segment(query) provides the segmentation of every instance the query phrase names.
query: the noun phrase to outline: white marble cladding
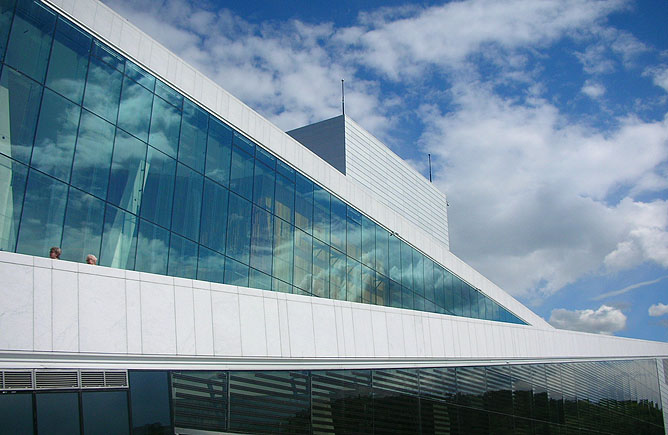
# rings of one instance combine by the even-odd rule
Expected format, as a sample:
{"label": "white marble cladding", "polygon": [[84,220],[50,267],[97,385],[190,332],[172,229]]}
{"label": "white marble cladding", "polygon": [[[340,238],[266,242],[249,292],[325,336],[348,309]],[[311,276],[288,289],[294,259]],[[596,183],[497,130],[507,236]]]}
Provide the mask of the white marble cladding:
{"label": "white marble cladding", "polygon": [[536,327],[551,329],[549,324],[452,254],[446,245],[412,223],[398,212],[383,204],[359,183],[345,176],[236,98],[145,34],[124,18],[97,0],[44,0],[44,1],[171,85],[285,160],[290,162],[302,172],[387,228],[397,233],[404,239],[491,297],[521,318]]}
{"label": "white marble cladding", "polygon": [[17,352],[27,361],[30,355],[43,367],[75,361],[94,355],[101,359],[123,357],[125,362],[146,359],[185,368],[199,366],[205,361],[211,366],[257,367],[296,366],[304,368],[365,366],[369,367],[434,365],[465,361],[489,361],[660,356],[668,356],[668,343],[662,343],[556,330],[543,330],[530,327],[272,292],[129,271],[9,253],[0,252],[0,278],[4,284],[0,289],[0,367],[15,363]]}

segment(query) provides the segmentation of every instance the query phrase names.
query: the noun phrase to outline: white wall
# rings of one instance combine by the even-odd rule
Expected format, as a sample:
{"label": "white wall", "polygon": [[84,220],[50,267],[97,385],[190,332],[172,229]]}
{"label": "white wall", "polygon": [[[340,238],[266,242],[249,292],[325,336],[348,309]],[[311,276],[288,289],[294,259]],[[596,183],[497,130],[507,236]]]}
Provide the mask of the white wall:
{"label": "white wall", "polygon": [[274,367],[333,368],[442,365],[493,361],[657,356],[668,356],[668,343],[662,343],[556,330],[541,330],[531,327],[286,294],[122,270],[10,253],[0,253],[0,335],[0,368],[69,366],[70,367],[117,364],[133,367],[159,366],[184,368],[207,367],[267,368]]}

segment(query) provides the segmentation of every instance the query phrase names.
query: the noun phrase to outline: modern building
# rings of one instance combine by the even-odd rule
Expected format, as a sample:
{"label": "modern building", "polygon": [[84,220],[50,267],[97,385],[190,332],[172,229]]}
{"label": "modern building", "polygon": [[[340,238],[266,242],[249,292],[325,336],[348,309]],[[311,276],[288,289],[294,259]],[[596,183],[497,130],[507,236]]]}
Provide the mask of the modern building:
{"label": "modern building", "polygon": [[[0,433],[169,433],[192,434],[223,433],[666,433],[668,344],[554,329],[541,318],[449,252],[446,197],[349,118],[339,117],[286,134],[97,0],[4,0],[0,1],[0,317]],[[60,261],[47,258],[51,246],[63,247]],[[99,257],[99,265],[83,264],[87,253]]]}

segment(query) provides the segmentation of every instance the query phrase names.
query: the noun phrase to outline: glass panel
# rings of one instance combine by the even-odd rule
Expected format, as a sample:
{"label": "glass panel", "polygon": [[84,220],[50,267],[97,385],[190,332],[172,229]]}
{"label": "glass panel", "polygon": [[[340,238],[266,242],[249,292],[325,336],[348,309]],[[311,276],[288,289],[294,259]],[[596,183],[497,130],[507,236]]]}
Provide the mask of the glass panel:
{"label": "glass panel", "polygon": [[267,274],[271,275],[272,263],[272,252],[273,218],[270,213],[256,206],[253,207],[252,226],[251,249],[250,265],[255,268]]}
{"label": "glass panel", "polygon": [[81,104],[88,65],[88,60],[91,44],[91,37],[87,35],[60,17],[57,23],[53,46],[49,64],[46,85],[57,92],[78,104]]}
{"label": "glass panel", "polygon": [[205,281],[224,283],[224,275],[225,257],[222,255],[201,246],[199,246],[199,250],[197,275],[197,279]]}
{"label": "glass panel", "polygon": [[8,38],[12,19],[14,15],[15,0],[4,0],[0,2],[0,60],[4,59],[5,51],[7,47]]}
{"label": "glass panel", "polygon": [[400,244],[401,260],[401,281],[402,285],[409,288],[413,288],[413,278],[412,257],[412,253],[413,249],[408,245],[404,242],[402,240]]}
{"label": "glass panel", "polygon": [[375,267],[376,271],[384,275],[388,276],[389,272],[389,256],[388,252],[389,240],[389,233],[381,227],[376,225],[375,227],[376,231],[375,239]]}
{"label": "glass panel", "polygon": [[330,251],[330,299],[346,300],[346,256],[335,249],[331,248]]}
{"label": "glass panel", "polygon": [[347,255],[358,261],[361,261],[362,253],[361,249],[362,241],[362,228],[355,214],[360,215],[357,213],[351,213],[352,208],[348,206],[347,228],[346,241]]}
{"label": "glass panel", "polygon": [[272,281],[272,291],[287,293],[292,293],[292,285],[275,278],[273,278]]}
{"label": "glass panel", "polygon": [[430,301],[434,301],[434,265],[433,261],[428,258],[424,257],[424,280],[425,294],[425,298]]}
{"label": "glass panel", "polygon": [[141,219],[140,223],[137,247],[136,270],[146,272],[160,274],[166,274],[167,266],[169,239],[169,232],[161,228]]}
{"label": "glass panel", "polygon": [[151,74],[147,72],[142,68],[127,59],[125,70],[125,74],[132,79],[149,90],[150,91],[154,91],[155,79]]}
{"label": "glass panel", "polygon": [[313,235],[328,245],[330,242],[330,194],[326,191],[317,185],[314,185],[314,212]]}
{"label": "glass panel", "polygon": [[342,252],[346,252],[346,233],[347,211],[346,204],[339,200],[339,199],[331,195],[331,245]]}
{"label": "glass panel", "polygon": [[123,77],[122,73],[98,59],[91,57],[84,97],[84,107],[100,116],[110,122],[116,123]]}
{"label": "glass panel", "polygon": [[376,226],[374,222],[369,219],[365,216],[362,216],[362,263],[371,268],[375,268],[375,250]]}
{"label": "glass panel", "polygon": [[146,143],[148,139],[149,124],[151,115],[152,107],[153,94],[145,88],[127,77],[124,77],[117,125]]}
{"label": "glass panel", "polygon": [[151,119],[149,139],[149,144],[173,158],[177,158],[177,151],[179,144],[179,139],[181,119],[181,112],[173,106],[166,102],[160,98],[154,98]]}
{"label": "glass panel", "polygon": [[117,130],[112,158],[111,172],[107,200],[120,207],[135,214],[139,212],[145,177],[144,174],[147,145],[124,132],[120,130]]}
{"label": "glass panel", "polygon": [[106,208],[104,230],[102,241],[102,250],[100,258],[100,264],[111,267],[130,270],[134,270],[137,240],[138,218],[130,213],[125,212],[108,204]]}
{"label": "glass panel", "polygon": [[421,253],[414,249],[412,249],[412,263],[413,289],[416,294],[424,298],[424,257]]}
{"label": "glass panel", "polygon": [[81,109],[76,105],[47,89],[44,93],[39,117],[31,163],[30,165],[66,182],[69,182],[77,130]]}
{"label": "glass panel", "polygon": [[204,431],[215,431],[219,432],[225,429],[227,424],[228,378],[228,373],[224,371],[185,371],[183,372],[172,372],[172,400],[174,411],[175,426],[178,428],[197,429]]}
{"label": "glass panel", "polygon": [[285,163],[279,160],[277,162],[277,172],[284,177],[291,183],[295,184],[295,178],[296,172],[292,167]]}
{"label": "glass panel", "polygon": [[454,314],[458,316],[462,316],[464,311],[463,305],[462,294],[462,286],[463,284],[459,278],[453,276],[452,288],[453,290],[453,310]]}
{"label": "glass panel", "polygon": [[26,185],[27,167],[3,156],[0,156],[0,250],[14,252],[16,245],[17,235]]}
{"label": "glass panel", "polygon": [[193,240],[198,241],[200,218],[200,214],[202,206],[203,176],[187,167],[179,163],[177,168],[176,181],[174,191],[174,196],[177,201],[173,208],[172,230]]}
{"label": "glass panel", "polygon": [[255,153],[255,145],[251,141],[244,137],[239,133],[235,131],[233,141],[234,145],[248,154],[254,157]]}
{"label": "glass panel", "polygon": [[44,76],[48,60],[56,18],[55,14],[37,2],[29,1],[20,1],[17,6],[5,59],[6,63],[36,80],[40,82],[44,82]]}
{"label": "glass panel", "polygon": [[389,279],[381,274],[376,273],[376,277],[375,284],[376,284],[375,295],[376,298],[374,303],[378,305],[385,306],[389,306]]}
{"label": "glass panel", "polygon": [[114,126],[85,110],[82,113],[73,163],[71,184],[103,199],[106,199],[112,155],[115,130]]}
{"label": "glass panel", "polygon": [[181,110],[183,103],[183,96],[161,81],[157,80],[155,88],[155,94],[161,97],[168,102],[177,108]]}
{"label": "glass panel", "polygon": [[226,255],[240,261],[245,264],[249,263],[250,242],[251,230],[251,214],[252,206],[250,202],[232,193],[229,198],[228,220],[227,231],[227,246]]}
{"label": "glass panel", "polygon": [[470,309],[471,317],[475,318],[479,318],[479,312],[478,295],[476,290],[471,287],[469,287],[469,297]]}
{"label": "glass panel", "polygon": [[60,245],[67,194],[67,185],[57,181],[34,170],[29,170],[28,181],[18,243],[17,252],[31,255],[48,256],[50,247]]}
{"label": "glass panel", "polygon": [[376,287],[375,282],[375,272],[371,269],[363,265],[362,268],[362,302],[367,303],[374,304],[376,303],[375,292]]}
{"label": "glass panel", "polygon": [[252,198],[253,180],[254,158],[244,152],[239,148],[235,146],[232,153],[232,158],[230,180],[230,190],[250,200]]}
{"label": "glass panel", "polygon": [[256,159],[263,163],[271,169],[275,171],[276,165],[276,158],[271,154],[265,150],[260,147],[255,147],[255,155]]}
{"label": "glass panel", "polygon": [[186,99],[184,105],[183,119],[181,129],[180,145],[178,157],[180,161],[201,173],[204,172],[205,157],[207,142],[207,127],[209,117],[207,113]]}
{"label": "glass panel", "polygon": [[276,179],[275,208],[274,214],[290,223],[294,223],[294,211],[295,189],[294,183],[291,182],[281,175],[277,174]]}
{"label": "glass panel", "polygon": [[279,218],[274,217],[274,239],[273,262],[273,276],[289,284],[293,284],[293,235],[294,227]]}
{"label": "glass panel", "polygon": [[329,273],[329,246],[314,238],[313,241],[313,276],[312,291],[314,295],[327,298],[330,298],[329,289],[330,280]]}
{"label": "glass panel", "polygon": [[401,298],[401,294],[402,292],[400,284],[392,280],[389,281],[390,302],[390,306],[400,308],[402,307]]}
{"label": "glass panel", "polygon": [[2,428],[7,434],[18,435],[33,435],[33,420],[32,393],[23,394],[0,394],[0,421],[2,421]]}
{"label": "glass panel", "polygon": [[260,160],[255,160],[254,187],[253,199],[254,203],[271,212],[273,211],[274,194],[275,184],[275,171],[259,161]]}
{"label": "glass panel", "polygon": [[60,434],[67,435],[80,433],[79,410],[78,393],[74,392],[68,392],[66,393],[42,393],[36,394],[37,427],[38,433],[46,433],[56,435]]}
{"label": "glass panel", "polygon": [[[148,147],[148,152],[146,166],[145,184],[144,189],[141,208],[141,216],[166,228],[170,227],[172,212],[172,203],[174,195],[174,185],[176,165],[175,160],[151,147]],[[180,202],[186,202],[181,198],[179,198]]]}
{"label": "glass panel", "polygon": [[402,295],[402,308],[411,309],[415,308],[414,307],[414,297],[413,293],[410,288],[402,286],[402,291],[401,289]]}
{"label": "glass panel", "polygon": [[[0,81],[0,113],[4,120],[9,119],[9,125],[3,125],[1,134],[9,138],[9,141],[3,140],[0,144],[0,152],[19,161],[27,164],[30,160],[42,91],[42,87],[33,81],[5,66]],[[8,141],[12,146],[7,146]]]}
{"label": "glass panel", "polygon": [[94,392],[82,392],[82,407],[84,432],[86,435],[93,434],[129,434],[128,404],[126,391],[98,391]]}
{"label": "glass panel", "polygon": [[75,261],[84,262],[87,255],[91,254],[98,258],[100,257],[100,247],[103,228],[104,202],[90,195],[84,193],[74,188],[70,188],[64,224],[62,246],[62,254],[61,259]]}
{"label": "glass panel", "polygon": [[347,256],[347,285],[346,300],[353,302],[362,302],[361,275],[361,264]]}
{"label": "glass panel", "polygon": [[297,173],[296,178],[295,216],[295,225],[299,228],[310,234],[312,233],[313,215],[313,183],[301,174]]}
{"label": "glass panel", "polygon": [[270,275],[264,273],[257,270],[251,268],[250,271],[249,283],[249,287],[259,289],[268,290],[272,290],[272,279]]}
{"label": "glass panel", "polygon": [[455,309],[455,288],[454,284],[456,279],[449,271],[443,270],[444,276],[444,280],[445,306],[445,310],[452,314],[456,314]]}
{"label": "glass panel", "polygon": [[158,433],[169,433],[171,426],[171,421],[168,382],[168,373],[161,371],[130,371],[129,374],[131,411],[133,430],[137,433],[149,434]]}
{"label": "glass panel", "polygon": [[226,186],[229,185],[231,153],[231,148],[233,133],[231,129],[216,119],[212,117],[210,119],[207,143],[206,162],[206,175],[216,181]]}
{"label": "glass panel", "polygon": [[249,267],[230,258],[227,258],[225,264],[225,277],[224,282],[227,284],[248,287],[249,279]]}
{"label": "glass panel", "polygon": [[226,233],[228,217],[228,190],[205,178],[204,189],[204,198],[202,206],[202,214],[200,232],[200,243],[221,253],[225,252]]}
{"label": "glass panel", "polygon": [[402,273],[401,262],[401,240],[391,234],[389,237],[389,278],[397,282],[401,282]]}
{"label": "glass panel", "polygon": [[436,264],[433,265],[434,280],[434,301],[437,307],[439,307],[444,310],[437,310],[442,313],[445,312],[446,306],[446,298],[444,286],[445,275],[444,274],[445,270]]}
{"label": "glass panel", "polygon": [[312,237],[299,229],[295,229],[294,263],[294,285],[302,290],[311,294],[312,274]]}
{"label": "glass panel", "polygon": [[125,58],[121,55],[103,43],[97,40],[95,40],[93,44],[93,50],[92,54],[98,58],[111,66],[115,69],[122,72],[125,67]]}
{"label": "glass panel", "polygon": [[194,279],[196,278],[198,249],[197,244],[192,242],[173,233],[171,233],[168,269],[167,275]]}

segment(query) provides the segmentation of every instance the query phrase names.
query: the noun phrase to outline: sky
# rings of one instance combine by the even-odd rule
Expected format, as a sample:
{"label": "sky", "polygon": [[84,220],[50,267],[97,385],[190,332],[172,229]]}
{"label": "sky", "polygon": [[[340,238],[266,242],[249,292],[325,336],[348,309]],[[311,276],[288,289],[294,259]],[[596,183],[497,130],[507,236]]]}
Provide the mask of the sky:
{"label": "sky", "polygon": [[668,342],[668,26],[668,2],[653,0],[464,0],[451,2],[395,0],[356,2],[350,0],[275,2],[270,1],[104,0],[108,5],[285,131],[341,114],[340,80],[345,78],[347,114],[426,176],[428,172],[427,154],[432,154],[433,183],[449,196],[450,250],[556,327]]}

